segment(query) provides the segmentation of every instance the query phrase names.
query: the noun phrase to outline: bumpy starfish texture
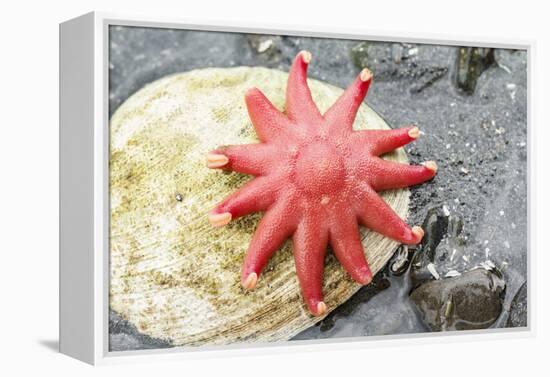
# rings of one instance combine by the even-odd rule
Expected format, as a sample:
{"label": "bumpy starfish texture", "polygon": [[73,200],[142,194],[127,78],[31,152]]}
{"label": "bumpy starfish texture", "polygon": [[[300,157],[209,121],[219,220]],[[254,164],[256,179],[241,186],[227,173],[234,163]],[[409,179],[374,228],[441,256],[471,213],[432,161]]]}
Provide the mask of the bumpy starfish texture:
{"label": "bumpy starfish texture", "polygon": [[250,89],[245,96],[248,113],[261,143],[256,144],[225,146],[210,152],[207,157],[207,167],[226,169],[256,176],[252,180],[228,197],[209,213],[209,220],[215,226],[222,226],[239,217],[255,212],[264,212],[249,246],[242,270],[241,284],[247,289],[254,289],[265,265],[286,239],[292,237],[296,271],[305,302],[313,315],[323,315],[328,311],[323,299],[322,287],[325,255],[329,242],[336,257],[353,279],[364,286],[372,281],[372,275],[365,257],[359,231],[359,224],[405,244],[418,244],[424,233],[421,227],[409,227],[376,192],[415,185],[433,178],[438,168],[433,160],[417,166],[387,161],[379,157],[418,138],[419,130],[414,126],[392,130],[353,130],[353,124],[358,110],[372,81],[371,71],[365,69],[330,108],[322,115],[316,106],[307,83],[307,67],[311,60],[310,52],[302,51],[294,58],[287,84],[285,113],[280,113],[258,88]]}

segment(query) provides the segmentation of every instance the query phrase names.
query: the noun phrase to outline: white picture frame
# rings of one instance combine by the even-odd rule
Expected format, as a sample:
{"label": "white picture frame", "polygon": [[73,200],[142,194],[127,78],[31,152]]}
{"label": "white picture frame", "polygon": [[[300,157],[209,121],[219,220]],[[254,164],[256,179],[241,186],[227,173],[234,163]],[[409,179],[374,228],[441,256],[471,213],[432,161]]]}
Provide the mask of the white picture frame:
{"label": "white picture frame", "polygon": [[[533,213],[531,209],[532,193],[528,199],[529,240],[528,245],[528,328],[475,330],[463,332],[381,336],[256,345],[210,346],[192,349],[180,348],[134,351],[108,352],[108,285],[109,275],[108,242],[109,207],[108,196],[109,143],[108,136],[108,27],[114,25],[236,32],[247,32],[365,40],[424,43],[526,49],[528,62],[528,143],[533,146],[534,132],[531,122],[532,107],[531,96],[533,41],[486,40],[482,38],[471,40],[458,37],[450,39],[415,33],[400,34],[357,30],[325,30],[284,25],[258,25],[251,22],[245,25],[226,22],[220,23],[198,24],[188,20],[165,19],[92,12],[60,24],[60,352],[91,364],[106,364],[157,359],[217,357],[238,354],[261,354],[275,351],[281,353],[315,350],[324,347],[343,349],[350,347],[377,347],[388,342],[416,342],[469,341],[484,338],[498,339],[534,335],[533,298],[532,290],[534,254],[531,249],[531,238]],[[533,193],[531,149],[528,154],[528,192]]]}

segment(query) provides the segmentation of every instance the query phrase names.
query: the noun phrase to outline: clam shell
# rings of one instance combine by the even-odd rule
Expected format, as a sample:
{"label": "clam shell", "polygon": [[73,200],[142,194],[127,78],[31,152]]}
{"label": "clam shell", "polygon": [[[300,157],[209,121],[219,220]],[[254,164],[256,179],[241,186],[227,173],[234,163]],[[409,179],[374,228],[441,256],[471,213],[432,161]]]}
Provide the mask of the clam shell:
{"label": "clam shell", "polygon": [[[139,331],[152,337],[167,340],[175,345],[208,345],[244,342],[266,342],[286,340],[322,319],[310,315],[303,303],[295,272],[290,242],[285,243],[271,260],[253,292],[244,292],[240,286],[241,264],[260,215],[251,215],[233,222],[223,228],[213,228],[208,222],[206,214],[219,201],[249,180],[249,176],[210,170],[205,167],[205,154],[220,145],[258,142],[244,104],[244,91],[257,86],[279,109],[283,111],[287,73],[265,68],[238,67],[222,69],[202,69],[163,78],[148,85],[130,97],[113,115],[110,124],[110,307],[136,326]],[[326,261],[324,289],[327,306],[331,311],[351,296],[361,287],[350,279],[329,252]],[[367,258],[374,274],[384,266],[395,250],[397,242],[362,228],[362,238]],[[309,82],[314,99],[321,111],[325,110],[342,94],[342,89],[310,78]],[[388,124],[364,103],[357,116],[355,128],[388,129]],[[409,190],[396,190],[383,193],[383,197],[402,218],[407,217]],[[386,158],[407,163],[406,153],[401,148]]]}

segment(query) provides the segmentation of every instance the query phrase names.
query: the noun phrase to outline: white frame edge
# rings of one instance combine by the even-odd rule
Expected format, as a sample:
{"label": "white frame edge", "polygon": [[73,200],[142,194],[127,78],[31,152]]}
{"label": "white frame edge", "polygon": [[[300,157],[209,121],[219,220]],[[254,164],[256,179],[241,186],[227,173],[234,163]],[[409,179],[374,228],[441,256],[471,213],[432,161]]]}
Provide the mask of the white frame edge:
{"label": "white frame edge", "polygon": [[94,312],[95,270],[93,265],[95,236],[93,232],[94,216],[94,150],[96,146],[94,139],[95,124],[94,107],[95,56],[93,14],[87,14],[60,25],[60,163],[60,277],[60,324],[60,351],[76,358],[90,363],[94,363]]}
{"label": "white frame edge", "polygon": [[[442,36],[438,34],[394,33],[347,29],[329,30],[325,27],[255,24],[247,21],[245,27],[242,23],[134,16],[97,12],[93,12],[60,24],[60,327],[60,352],[91,364],[108,364],[192,358],[206,358],[289,353],[299,351],[306,352],[330,348],[336,350],[402,345],[411,343],[422,344],[447,341],[464,342],[486,339],[507,339],[511,337],[531,337],[535,335],[534,301],[534,253],[532,247],[534,210],[531,206],[535,198],[533,167],[534,137],[532,122],[533,100],[533,68],[534,41],[487,38],[479,37]],[[474,46],[525,49],[528,55],[528,224],[528,327],[468,331],[449,333],[431,333],[377,336],[249,345],[214,346],[115,352],[108,352],[108,329],[109,235],[108,164],[109,150],[108,117],[108,25],[119,25],[251,33],[298,35],[315,37]]]}

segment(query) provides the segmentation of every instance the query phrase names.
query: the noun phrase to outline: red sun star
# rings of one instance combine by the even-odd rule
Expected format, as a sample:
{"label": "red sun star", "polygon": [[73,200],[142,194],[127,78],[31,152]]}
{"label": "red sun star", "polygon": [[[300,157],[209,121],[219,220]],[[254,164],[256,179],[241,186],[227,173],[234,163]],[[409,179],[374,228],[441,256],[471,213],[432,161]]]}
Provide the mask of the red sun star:
{"label": "red sun star", "polygon": [[209,214],[209,221],[216,226],[224,226],[233,219],[258,211],[265,212],[258,225],[249,247],[242,270],[241,283],[245,289],[254,289],[262,270],[270,258],[287,238],[292,237],[296,271],[305,301],[312,315],[323,315],[328,310],[323,298],[322,286],[325,254],[328,242],[332,246],[335,256],[355,281],[366,286],[373,279],[361,243],[358,223],[404,244],[418,244],[424,233],[421,227],[409,227],[376,192],[383,190],[406,187],[424,182],[435,176],[437,165],[432,161],[416,166],[387,161],[379,157],[416,139],[419,135],[418,127],[409,127],[393,130],[353,130],[354,119],[372,80],[372,73],[365,68],[353,83],[325,113],[321,114],[313,100],[307,82],[307,69],[312,54],[303,50],[295,58],[290,71],[287,85],[285,114],[278,111],[259,89],[253,88],[246,93],[245,98],[249,115],[261,143],[255,144],[226,146],[210,152],[207,157],[207,167],[228,169],[256,177],[227,198]]}

